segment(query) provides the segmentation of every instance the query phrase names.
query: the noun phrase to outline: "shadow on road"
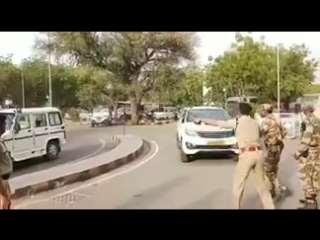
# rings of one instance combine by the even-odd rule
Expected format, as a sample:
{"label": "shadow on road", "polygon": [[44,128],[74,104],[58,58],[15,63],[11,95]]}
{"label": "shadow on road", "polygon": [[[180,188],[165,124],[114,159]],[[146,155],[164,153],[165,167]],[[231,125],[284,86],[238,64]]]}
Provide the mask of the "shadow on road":
{"label": "shadow on road", "polygon": [[165,183],[146,191],[137,194],[127,202],[118,206],[117,209],[145,209],[152,208],[149,206],[154,206],[156,205],[161,206],[161,209],[165,209],[165,204],[166,203],[162,202],[164,196],[165,196],[171,191],[175,189],[183,187],[188,185],[191,179],[190,177],[185,175],[186,176],[181,176],[179,177],[166,182]]}
{"label": "shadow on road", "polygon": [[234,158],[232,157],[234,156],[230,155],[215,153],[212,153],[208,154],[200,154],[195,157],[195,160],[229,160]]}
{"label": "shadow on road", "polygon": [[58,159],[51,161],[47,161],[44,157],[40,157],[31,159],[25,161],[19,162],[14,163],[14,167],[13,178],[21,175],[43,170],[62,164],[74,161],[78,161],[85,160],[85,156],[92,157],[96,155],[99,155],[110,150],[113,146],[107,146],[93,156],[87,156],[91,153],[93,153],[98,150],[101,146],[101,144],[97,143],[96,144],[84,146],[80,149],[79,148],[69,149],[63,150],[60,155]]}
{"label": "shadow on road", "polygon": [[[219,199],[221,200],[221,196],[222,197],[224,198],[225,195],[227,195],[225,190],[221,189],[216,189],[218,190],[215,190],[211,193],[207,195],[203,198],[199,200],[184,207],[183,209],[223,209],[223,207],[221,205],[221,201],[220,202]],[[228,205],[229,201],[224,200],[224,202],[227,206]],[[231,203],[231,199],[229,197],[230,201]],[[228,207],[226,206],[225,206],[226,209]]]}

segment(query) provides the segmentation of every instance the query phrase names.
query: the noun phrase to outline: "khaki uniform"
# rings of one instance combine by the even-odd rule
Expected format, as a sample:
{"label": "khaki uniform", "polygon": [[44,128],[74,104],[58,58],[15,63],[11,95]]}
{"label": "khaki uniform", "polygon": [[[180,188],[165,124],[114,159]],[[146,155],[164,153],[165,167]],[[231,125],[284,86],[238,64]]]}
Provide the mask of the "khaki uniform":
{"label": "khaki uniform", "polygon": [[274,198],[276,193],[276,188],[280,189],[283,187],[280,183],[278,179],[279,161],[280,163],[281,156],[284,146],[283,140],[286,135],[286,131],[281,122],[278,122],[273,114],[268,114],[270,115],[266,116],[261,125],[261,131],[264,138],[264,142],[266,150],[266,156],[264,164],[265,175],[265,179],[269,189]]}
{"label": "khaki uniform", "polygon": [[236,128],[236,136],[239,148],[241,150],[239,156],[239,161],[237,164],[234,175],[233,188],[233,204],[236,209],[240,209],[242,204],[245,185],[249,175],[252,171],[255,175],[255,181],[257,190],[263,205],[264,209],[275,209],[274,204],[269,191],[266,184],[264,180],[263,160],[263,154],[260,147],[260,131],[258,123],[255,120],[248,116],[241,116],[238,120],[238,124],[235,119],[223,122],[224,121],[219,122],[220,127],[229,128]]}
{"label": "khaki uniform", "polygon": [[[9,151],[8,153],[8,151],[6,146],[2,139],[0,139],[0,177],[1,177],[5,187],[7,189],[9,196],[11,193],[11,191],[10,186],[8,182],[8,177],[4,178],[6,175],[11,174],[11,173],[13,169],[13,163],[12,158]],[[1,196],[0,198],[0,204],[1,202]],[[1,207],[2,205],[2,204],[0,205]]]}
{"label": "khaki uniform", "polygon": [[305,119],[304,124],[305,124],[305,128],[302,134],[297,150],[300,156],[299,159],[299,173],[302,184],[305,200],[308,203],[316,203],[316,197],[320,190],[320,184],[319,186],[320,178],[320,120],[313,115],[311,115]]}

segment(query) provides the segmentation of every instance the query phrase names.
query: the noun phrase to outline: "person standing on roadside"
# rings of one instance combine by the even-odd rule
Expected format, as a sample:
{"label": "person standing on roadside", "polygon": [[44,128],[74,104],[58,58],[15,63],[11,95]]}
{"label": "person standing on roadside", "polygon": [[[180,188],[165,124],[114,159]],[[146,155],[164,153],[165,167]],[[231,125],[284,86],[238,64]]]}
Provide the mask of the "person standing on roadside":
{"label": "person standing on roadside", "polygon": [[320,172],[320,120],[313,113],[314,109],[312,105],[308,105],[303,108],[303,113],[305,114],[305,118],[302,127],[302,135],[299,144],[295,153],[294,154],[294,158],[298,160],[299,166],[299,170],[300,178],[302,183],[302,187],[305,199],[299,201],[304,205],[297,209],[317,209],[318,207],[316,198],[319,193],[320,189],[320,178],[319,180]]}
{"label": "person standing on roadside", "polygon": [[11,157],[10,153],[7,149],[5,143],[1,137],[1,135],[5,132],[6,128],[6,117],[0,115],[0,209],[10,209],[11,205],[11,194],[10,187],[8,181],[12,172],[13,168],[12,158]]}
{"label": "person standing on roadside", "polygon": [[[279,199],[280,196],[288,196],[292,193],[287,187],[280,183],[278,176],[279,164],[281,157],[282,152],[284,148],[284,143],[283,141],[287,133],[285,128],[282,124],[280,120],[278,119],[272,114],[273,110],[272,106],[269,104],[262,104],[260,114],[263,119],[261,123],[261,130],[264,141],[266,151],[266,155],[264,165],[265,175],[265,179],[270,191],[272,197],[275,201]],[[277,194],[277,189],[280,193],[280,195]]]}
{"label": "person standing on roadside", "polygon": [[239,103],[239,110],[240,116],[236,119],[231,119],[227,121],[220,121],[212,119],[199,119],[194,122],[198,124],[202,122],[205,124],[213,126],[219,126],[223,128],[228,128],[235,129],[235,134],[240,152],[239,155],[239,160],[235,169],[233,185],[233,204],[236,209],[241,209],[243,199],[244,189],[249,175],[252,171],[256,177],[255,181],[257,190],[263,205],[263,209],[275,209],[274,203],[264,179],[263,160],[263,155],[260,144],[260,129],[258,124],[254,119],[249,116],[252,109],[251,105],[247,103]]}

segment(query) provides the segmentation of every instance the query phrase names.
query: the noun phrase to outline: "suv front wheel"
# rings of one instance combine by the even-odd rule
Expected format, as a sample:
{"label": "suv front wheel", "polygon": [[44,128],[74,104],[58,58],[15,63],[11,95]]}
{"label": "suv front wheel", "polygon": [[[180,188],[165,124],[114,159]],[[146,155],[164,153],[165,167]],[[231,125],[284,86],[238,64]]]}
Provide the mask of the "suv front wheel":
{"label": "suv front wheel", "polygon": [[193,157],[192,159],[192,155],[188,155],[183,152],[184,151],[180,150],[180,156],[181,162],[187,163],[188,162],[192,161]]}
{"label": "suv front wheel", "polygon": [[181,149],[181,139],[180,141],[179,136],[177,133],[176,138],[176,142],[178,149]]}

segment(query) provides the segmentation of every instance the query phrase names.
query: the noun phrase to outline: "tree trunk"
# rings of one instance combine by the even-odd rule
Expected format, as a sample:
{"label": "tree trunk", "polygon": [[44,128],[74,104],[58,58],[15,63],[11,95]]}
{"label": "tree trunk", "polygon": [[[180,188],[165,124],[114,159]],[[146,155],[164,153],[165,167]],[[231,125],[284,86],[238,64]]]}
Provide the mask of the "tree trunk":
{"label": "tree trunk", "polygon": [[113,117],[112,115],[114,114],[112,114],[113,110],[113,108],[110,104],[108,107],[109,117],[111,121]]}
{"label": "tree trunk", "polygon": [[139,123],[139,106],[141,101],[140,99],[136,97],[132,97],[130,100],[131,108],[131,124],[134,125],[138,125]]}
{"label": "tree trunk", "polygon": [[118,106],[118,102],[115,102],[113,105],[114,115],[114,119],[117,120],[118,118],[118,112],[117,114]]}

